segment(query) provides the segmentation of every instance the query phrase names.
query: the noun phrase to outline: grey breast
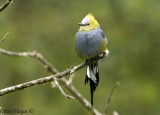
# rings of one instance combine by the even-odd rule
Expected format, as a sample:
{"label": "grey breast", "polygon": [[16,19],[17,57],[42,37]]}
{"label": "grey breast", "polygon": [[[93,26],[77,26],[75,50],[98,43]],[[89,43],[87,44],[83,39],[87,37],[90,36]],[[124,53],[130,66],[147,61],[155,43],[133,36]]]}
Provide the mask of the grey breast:
{"label": "grey breast", "polygon": [[75,47],[79,56],[83,57],[81,58],[85,58],[89,59],[94,57],[98,55],[98,53],[99,55],[101,50],[102,44],[102,39],[101,41],[102,37],[101,30],[99,29],[93,29],[93,30],[88,32],[84,32],[78,31],[76,35],[75,43]]}

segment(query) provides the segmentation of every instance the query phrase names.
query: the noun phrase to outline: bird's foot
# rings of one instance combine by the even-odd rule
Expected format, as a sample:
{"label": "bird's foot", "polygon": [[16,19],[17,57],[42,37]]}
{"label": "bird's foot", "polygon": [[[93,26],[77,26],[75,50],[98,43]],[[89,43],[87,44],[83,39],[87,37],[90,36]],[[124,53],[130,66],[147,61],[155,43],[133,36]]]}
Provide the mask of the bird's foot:
{"label": "bird's foot", "polygon": [[100,58],[104,58],[106,53],[107,57],[109,53],[110,53],[108,49],[104,52],[103,52],[100,54],[99,55]]}
{"label": "bird's foot", "polygon": [[103,52],[100,54],[99,55],[100,58],[104,58],[106,53],[107,52]]}

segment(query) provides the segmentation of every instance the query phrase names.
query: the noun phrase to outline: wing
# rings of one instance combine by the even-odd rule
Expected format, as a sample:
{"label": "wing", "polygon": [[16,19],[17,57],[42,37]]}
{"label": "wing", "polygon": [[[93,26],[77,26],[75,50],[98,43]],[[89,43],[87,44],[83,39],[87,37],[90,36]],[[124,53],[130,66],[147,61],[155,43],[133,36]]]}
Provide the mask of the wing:
{"label": "wing", "polygon": [[105,52],[107,49],[107,45],[108,41],[103,31],[104,30],[99,29],[99,33],[101,34],[102,45],[101,48],[101,52]]}
{"label": "wing", "polygon": [[102,29],[100,29],[101,34],[106,43],[107,46],[108,42],[108,41]]}

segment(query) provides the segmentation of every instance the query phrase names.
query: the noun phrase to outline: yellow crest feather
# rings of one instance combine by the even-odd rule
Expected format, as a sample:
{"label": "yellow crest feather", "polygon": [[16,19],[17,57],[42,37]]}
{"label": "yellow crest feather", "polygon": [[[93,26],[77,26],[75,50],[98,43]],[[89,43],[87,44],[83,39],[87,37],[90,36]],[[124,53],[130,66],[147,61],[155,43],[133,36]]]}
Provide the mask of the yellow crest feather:
{"label": "yellow crest feather", "polygon": [[94,15],[92,13],[88,13],[87,17],[88,16],[92,18],[94,18]]}
{"label": "yellow crest feather", "polygon": [[89,25],[84,27],[85,26],[80,27],[80,30],[85,32],[90,31],[93,29],[99,28],[99,25],[96,19],[95,19],[93,14],[89,13],[89,15],[88,13],[86,17],[90,18],[89,19]]}

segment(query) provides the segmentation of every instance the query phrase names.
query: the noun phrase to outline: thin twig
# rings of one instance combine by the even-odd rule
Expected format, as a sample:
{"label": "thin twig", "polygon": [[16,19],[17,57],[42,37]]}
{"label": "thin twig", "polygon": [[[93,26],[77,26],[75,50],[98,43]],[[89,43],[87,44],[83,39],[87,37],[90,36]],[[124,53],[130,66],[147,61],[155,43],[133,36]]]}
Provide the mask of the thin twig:
{"label": "thin twig", "polygon": [[5,36],[4,36],[2,40],[0,40],[0,44],[1,43],[5,40],[9,33],[8,31]]}
{"label": "thin twig", "polygon": [[51,86],[52,88],[56,88],[56,86],[55,82],[51,82]]}
{"label": "thin twig", "polygon": [[67,82],[69,84],[71,84],[72,83],[75,76],[74,74],[71,74]]}
{"label": "thin twig", "polygon": [[61,86],[59,84],[56,78],[54,76],[54,82],[57,87],[60,91],[63,96],[69,99],[75,100],[75,98],[71,96],[66,94],[63,90]]}
{"label": "thin twig", "polygon": [[[49,76],[41,78],[27,82],[17,85],[13,86],[3,89],[0,90],[0,96],[2,96],[6,94],[14,92],[22,89],[36,85],[42,84],[48,82],[53,81],[54,77],[57,78],[61,78],[65,76],[69,75],[72,70],[72,67],[71,69],[68,69],[60,73],[59,73]],[[74,70],[76,71],[80,69],[85,66],[85,63],[81,63],[83,64],[80,64],[76,66],[73,67]]]}
{"label": "thin twig", "polygon": [[[62,76],[61,77],[69,74],[73,74],[76,71],[84,67],[88,64],[95,60],[95,59],[93,59],[85,63],[85,62],[80,64],[77,66],[71,68],[61,73],[58,73],[58,71],[44,58],[39,52],[41,58],[36,58],[40,56],[34,56],[36,55],[32,52],[23,52],[21,53],[13,52],[6,50],[0,48],[0,53],[11,56],[17,56],[22,57],[20,56],[27,57],[33,57],[35,58],[47,67],[47,68],[52,74],[56,74],[55,75],[43,78],[42,78],[35,80],[29,82],[29,86],[28,86],[28,82],[27,82],[22,85],[23,84],[18,85],[10,87],[9,86],[10,91],[5,91],[9,88],[7,88],[0,90],[1,95],[7,94],[7,92],[10,93],[17,90],[21,90],[19,88],[23,88],[30,87],[37,84],[41,84],[46,82],[52,81],[54,77],[58,77]],[[92,106],[91,105],[75,88],[73,85],[67,83],[67,80],[65,78],[61,78],[62,83],[66,86],[66,87],[79,102],[93,114],[96,115],[102,115],[97,109]],[[96,59],[101,59],[105,57],[103,57],[97,57]],[[5,92],[6,93],[1,93],[1,92]],[[21,87],[20,85],[21,85],[23,86]],[[58,76],[59,75],[61,76]],[[43,80],[44,79],[46,80]]]}
{"label": "thin twig", "polygon": [[65,78],[61,78],[61,80],[69,91],[73,94],[71,95],[74,95],[77,100],[86,108],[93,114],[96,115],[102,115],[93,105],[91,106],[90,102],[81,95],[76,89],[73,85],[67,83],[67,80]]}
{"label": "thin twig", "polygon": [[105,113],[107,114],[110,103],[114,92],[117,87],[120,83],[118,82],[116,82],[112,88],[109,94],[109,96],[107,100],[106,108],[105,109]]}
{"label": "thin twig", "polygon": [[11,4],[13,0],[6,0],[6,1],[0,8],[0,12],[4,10],[6,8]]}

